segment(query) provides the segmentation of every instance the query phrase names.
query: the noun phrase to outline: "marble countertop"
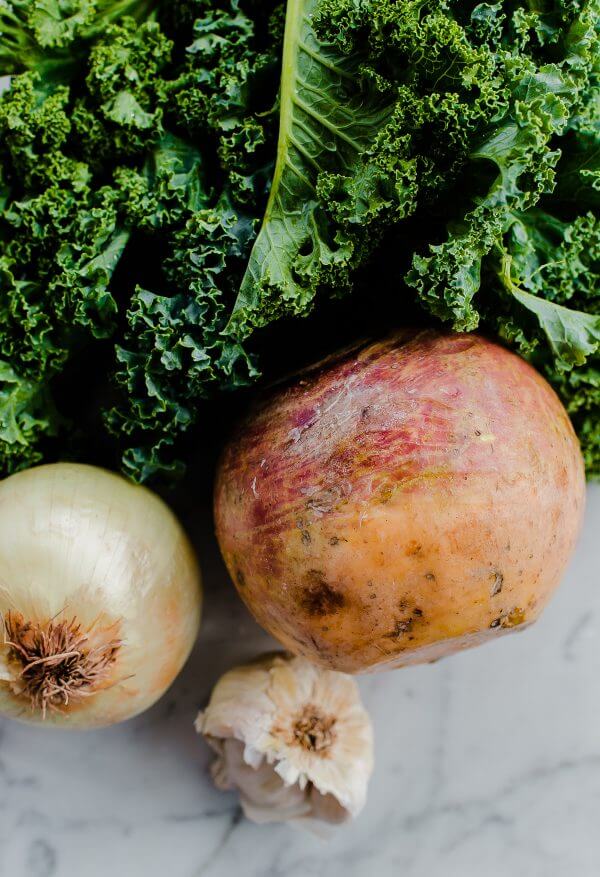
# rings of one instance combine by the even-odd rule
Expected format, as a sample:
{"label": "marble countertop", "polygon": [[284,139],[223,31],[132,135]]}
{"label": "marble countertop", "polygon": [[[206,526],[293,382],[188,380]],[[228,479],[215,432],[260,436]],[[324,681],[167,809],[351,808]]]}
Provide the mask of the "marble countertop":
{"label": "marble countertop", "polygon": [[[600,872],[600,581],[600,487],[590,487],[585,530],[563,586],[539,623],[529,630],[438,663],[360,679],[360,685],[375,723],[377,763],[367,807],[356,823],[340,829],[326,842],[285,826],[256,827],[242,817],[234,795],[215,792],[206,774],[209,751],[195,733],[191,722],[217,677],[229,667],[273,645],[252,621],[227,581],[213,541],[205,539],[202,552],[208,594],[200,641],[184,672],[164,699],[144,716],[118,727],[86,733],[41,730],[7,721],[0,723],[0,877],[242,877],[363,877],[368,872],[384,877],[596,877]],[[208,521],[201,521],[196,535],[209,530]]]}

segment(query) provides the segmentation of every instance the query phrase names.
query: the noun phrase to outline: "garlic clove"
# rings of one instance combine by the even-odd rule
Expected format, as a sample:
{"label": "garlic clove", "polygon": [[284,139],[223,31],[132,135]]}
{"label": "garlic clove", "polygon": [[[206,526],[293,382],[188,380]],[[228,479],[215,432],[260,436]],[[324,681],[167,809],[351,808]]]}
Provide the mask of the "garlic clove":
{"label": "garlic clove", "polygon": [[356,682],[342,673],[320,669],[303,658],[282,653],[268,656],[226,673],[216,685],[207,708],[197,716],[196,728],[218,754],[211,769],[216,786],[222,789],[237,789],[244,813],[255,822],[295,822],[315,830],[320,823],[336,824],[355,817],[364,806],[368,782],[373,766],[373,736],[370,720],[361,702]]}
{"label": "garlic clove", "polygon": [[262,756],[258,765],[252,766],[245,760],[243,742],[230,737],[223,745],[223,758],[214,761],[212,775],[217,787],[226,790],[237,790],[240,794],[245,813],[254,821],[261,823],[272,821],[271,814],[276,811],[283,820],[304,818],[310,815],[310,806],[302,790],[297,786],[286,786],[270,764]]}

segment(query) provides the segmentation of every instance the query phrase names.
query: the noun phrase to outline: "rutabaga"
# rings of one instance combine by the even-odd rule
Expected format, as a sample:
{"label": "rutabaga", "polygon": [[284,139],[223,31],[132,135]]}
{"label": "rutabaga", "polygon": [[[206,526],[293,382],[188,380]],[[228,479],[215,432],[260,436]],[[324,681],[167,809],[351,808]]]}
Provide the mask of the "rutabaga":
{"label": "rutabaga", "polygon": [[560,582],[580,531],[586,495],[581,450],[564,408],[543,378],[518,356],[478,335],[404,330],[345,352],[271,390],[241,423],[221,457],[215,488],[216,531],[226,563],[240,594],[260,623],[288,649],[328,668],[350,673],[387,669],[433,660],[490,640],[535,621]]}

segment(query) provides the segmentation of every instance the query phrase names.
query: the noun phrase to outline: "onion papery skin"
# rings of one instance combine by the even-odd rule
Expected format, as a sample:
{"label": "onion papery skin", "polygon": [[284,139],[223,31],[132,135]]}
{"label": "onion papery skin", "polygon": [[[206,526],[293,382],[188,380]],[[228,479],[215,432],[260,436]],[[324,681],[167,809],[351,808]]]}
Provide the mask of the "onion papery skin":
{"label": "onion papery skin", "polygon": [[0,606],[6,641],[6,620],[17,616],[42,627],[68,620],[89,635],[90,649],[115,641],[119,645],[100,684],[66,704],[52,704],[44,716],[25,695],[15,692],[15,652],[7,642],[0,642],[0,714],[26,721],[73,728],[95,728],[120,722],[146,710],[167,690],[187,660],[198,633],[202,600],[201,577],[195,554],[181,525],[165,503],[150,491],[106,470],[80,464],[55,464],[22,471],[0,483]]}

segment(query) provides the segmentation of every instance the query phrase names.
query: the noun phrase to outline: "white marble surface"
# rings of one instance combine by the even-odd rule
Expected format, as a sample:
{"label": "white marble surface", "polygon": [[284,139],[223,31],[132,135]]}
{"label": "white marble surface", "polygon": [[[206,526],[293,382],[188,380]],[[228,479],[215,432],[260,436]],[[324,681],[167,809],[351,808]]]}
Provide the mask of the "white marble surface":
{"label": "white marble surface", "polygon": [[193,731],[192,720],[218,674],[270,643],[252,622],[226,580],[210,540],[203,550],[208,590],[202,634],[195,654],[170,693],[149,713],[122,726],[93,733],[50,732],[8,722],[0,724],[0,877],[244,877],[365,877],[573,877],[596,877],[600,872],[600,606],[600,487],[590,488],[586,525],[579,549],[560,592],[537,626],[526,632],[433,665],[367,678],[360,683],[376,727],[377,765],[366,810],[355,825],[343,828],[327,843],[285,827],[256,827],[242,818],[233,795],[214,792],[206,775],[209,752]]}

